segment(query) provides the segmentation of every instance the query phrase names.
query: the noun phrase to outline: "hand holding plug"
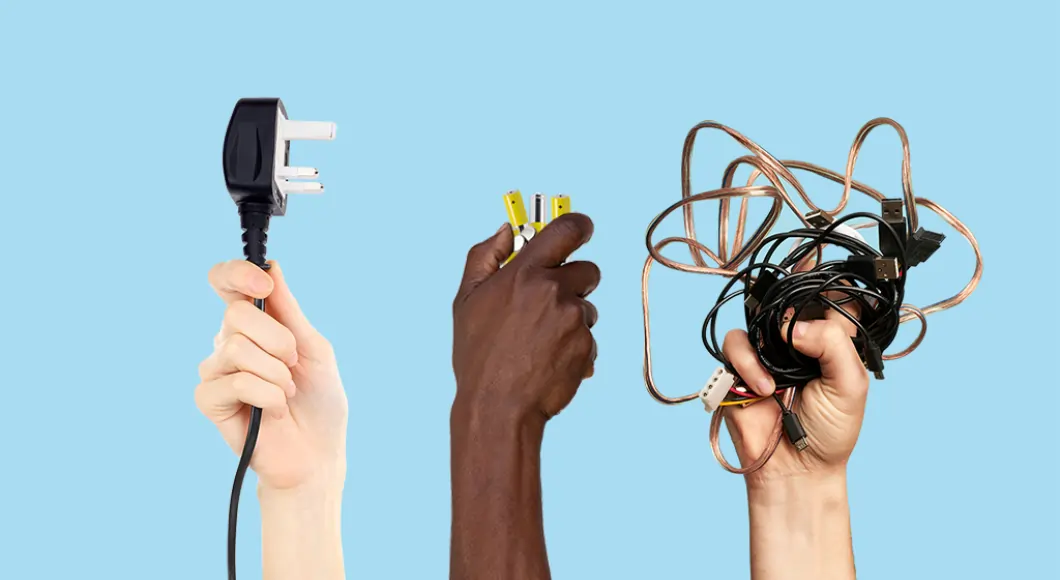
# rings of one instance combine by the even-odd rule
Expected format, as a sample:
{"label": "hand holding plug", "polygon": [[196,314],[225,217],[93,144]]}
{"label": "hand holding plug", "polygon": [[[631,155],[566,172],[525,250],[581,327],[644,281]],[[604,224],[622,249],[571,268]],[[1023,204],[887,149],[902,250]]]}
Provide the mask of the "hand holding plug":
{"label": "hand holding plug", "polygon": [[[239,454],[242,450],[250,419],[251,406],[265,411],[251,465],[263,486],[278,489],[290,489],[306,485],[341,484],[345,473],[345,438],[348,404],[331,345],[306,319],[286,282],[281,268],[274,262],[267,272],[246,261],[234,260],[219,264],[210,270],[209,283],[227,305],[220,329],[214,340],[214,350],[200,365],[200,382],[194,398],[202,413],[214,423],[229,446]],[[253,305],[254,298],[268,300],[269,315]]]}
{"label": "hand holding plug", "polygon": [[[317,177],[316,168],[290,166],[289,150],[291,140],[334,140],[336,129],[334,123],[291,121],[280,98],[262,99],[241,99],[235,106],[225,135],[223,151],[223,169],[227,190],[238,208],[245,260],[261,271],[271,269],[266,257],[267,236],[271,217],[286,215],[288,193],[320,193],[324,186],[318,182],[290,180]],[[247,346],[247,340],[233,338],[222,330],[222,343],[230,344],[227,357],[221,356],[205,369],[210,377],[226,369],[236,368],[234,361],[238,356],[245,363],[255,358],[264,377],[249,373],[220,381],[248,398],[238,400],[250,405],[245,421],[240,419],[233,424],[245,428],[245,440],[241,448],[230,500],[228,546],[228,580],[236,579],[235,541],[241,486],[247,470],[252,464],[264,470],[273,465],[255,459],[255,451],[263,420],[263,405],[268,404],[274,420],[283,421],[285,417],[295,417],[284,405],[277,391],[268,386],[269,380],[279,381],[282,392],[290,397],[297,395],[297,376],[292,372],[289,380],[276,364]],[[261,289],[242,288],[253,300],[253,306],[262,316],[251,316],[244,305],[234,316],[245,322],[252,320],[260,332],[267,325],[263,320],[266,305],[265,278],[260,274],[241,274],[243,281]],[[286,487],[303,483],[311,466],[296,466],[280,469],[273,479],[280,485]],[[288,340],[287,349],[263,351],[283,363],[300,364],[290,353],[292,346]],[[287,428],[280,426],[271,431],[298,436],[287,422]],[[306,452],[306,446],[276,442],[272,444]],[[343,393],[341,405],[343,419],[341,437],[345,438],[345,397]],[[288,320],[302,330],[309,324],[296,318]],[[301,461],[311,461],[319,458],[303,454]],[[344,478],[345,466],[343,458],[341,473],[336,479]],[[325,445],[324,472],[329,464]],[[305,380],[312,384],[311,375],[302,373]],[[319,342],[309,334],[302,335],[312,342]],[[266,473],[259,472],[265,482],[270,479]],[[283,334],[273,327],[275,338]],[[292,296],[287,304],[289,311],[294,300]],[[336,370],[333,382],[340,385]],[[249,272],[246,266],[239,266],[241,272]],[[229,409],[234,404],[229,396]],[[285,297],[280,294],[281,305]]]}

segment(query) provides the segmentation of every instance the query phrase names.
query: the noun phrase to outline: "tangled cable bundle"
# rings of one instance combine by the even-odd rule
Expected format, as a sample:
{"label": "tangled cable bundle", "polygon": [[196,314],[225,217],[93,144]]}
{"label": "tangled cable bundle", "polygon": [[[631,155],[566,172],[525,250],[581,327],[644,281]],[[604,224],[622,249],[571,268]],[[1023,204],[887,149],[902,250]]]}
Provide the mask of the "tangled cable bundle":
{"label": "tangled cable bundle", "polygon": [[[646,236],[648,255],[642,273],[642,301],[645,333],[644,378],[649,393],[659,402],[671,405],[702,398],[713,413],[710,431],[711,447],[719,463],[731,473],[753,473],[768,461],[785,433],[799,451],[806,447],[805,434],[793,409],[800,388],[821,375],[818,362],[792,348],[793,320],[817,319],[832,311],[850,322],[857,331],[852,340],[867,369],[882,380],[884,361],[902,358],[916,349],[926,335],[927,315],[958,305],[972,293],[982,277],[982,259],[977,241],[965,225],[937,203],[913,195],[908,138],[903,128],[892,119],[880,118],[868,122],[856,136],[843,174],[802,161],[779,161],[747,137],[721,124],[707,121],[696,125],[686,137],[682,155],[682,197],[651,221]],[[707,350],[731,376],[736,372],[720,348],[717,336],[717,318],[722,306],[742,298],[749,341],[765,369],[774,377],[777,389],[772,397],[759,397],[738,380],[717,381],[721,368],[702,391],[677,397],[666,396],[656,387],[652,373],[648,288],[650,270],[654,261],[679,271],[723,276],[730,278],[703,322],[702,339]],[[919,227],[918,206],[934,212],[966,239],[974,251],[976,263],[972,277],[959,293],[923,308],[904,302],[907,271],[928,260],[946,237]],[[753,404],[768,398],[775,400],[782,408],[768,445],[760,457],[739,468],[730,465],[721,452],[718,435],[726,408]],[[875,189],[852,179],[859,150],[872,129],[884,125],[893,126],[902,141],[902,199],[889,199]],[[701,129],[722,130],[751,152],[727,165],[720,189],[692,194],[689,168],[696,137]],[[816,206],[792,171],[806,171],[844,185],[838,206],[828,211]],[[719,200],[719,232],[717,252],[696,239],[692,203]],[[679,208],[683,211],[685,235],[654,242],[654,232],[664,219]],[[756,196],[773,200],[765,219],[746,240],[749,201]],[[899,325],[914,319],[920,322],[920,333],[908,348],[885,355],[898,333]],[[881,213],[856,212],[841,216],[853,189],[881,203]],[[770,234],[785,206],[798,216],[804,227],[788,232]],[[685,244],[691,253],[692,264],[674,261],[660,254],[663,248],[674,243]],[[728,228],[734,199],[741,200],[730,253]],[[741,164],[752,167],[746,186],[732,185]],[[840,248],[848,255],[843,259],[824,259],[824,247]],[[878,243],[874,247],[858,232],[877,227]],[[787,189],[792,187],[810,211],[799,211]],[[710,388],[720,385],[726,392],[708,395]],[[763,177],[770,185],[755,185]]]}

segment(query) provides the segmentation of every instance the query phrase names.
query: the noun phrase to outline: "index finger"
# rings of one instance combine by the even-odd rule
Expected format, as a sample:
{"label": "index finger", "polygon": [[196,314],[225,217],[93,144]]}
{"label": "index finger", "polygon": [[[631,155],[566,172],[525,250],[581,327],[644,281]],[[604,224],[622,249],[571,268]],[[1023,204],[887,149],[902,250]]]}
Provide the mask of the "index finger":
{"label": "index finger", "polygon": [[583,214],[575,213],[568,213],[557,218],[542,229],[541,233],[535,236],[516,256],[513,262],[517,261],[531,265],[545,267],[555,267],[560,265],[576,250],[589,241],[592,236],[594,229],[593,223],[589,217]]}
{"label": "index finger", "polygon": [[273,280],[264,270],[246,260],[231,260],[214,265],[209,272],[208,278],[211,286],[220,297],[227,303],[250,298],[267,298],[273,289]]}

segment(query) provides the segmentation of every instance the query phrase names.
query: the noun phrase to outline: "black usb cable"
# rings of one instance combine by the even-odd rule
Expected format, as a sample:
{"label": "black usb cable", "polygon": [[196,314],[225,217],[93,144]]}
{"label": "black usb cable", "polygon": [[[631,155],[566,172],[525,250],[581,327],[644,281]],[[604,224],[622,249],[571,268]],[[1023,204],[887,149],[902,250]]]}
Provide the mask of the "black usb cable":
{"label": "black usb cable", "polygon": [[[271,217],[285,215],[288,193],[318,193],[323,191],[323,185],[313,181],[291,181],[316,178],[317,169],[289,166],[289,152],[291,140],[334,140],[336,127],[333,123],[289,121],[282,100],[275,98],[250,98],[237,101],[227,128],[223,150],[223,169],[227,188],[237,206],[242,230],[243,252],[246,260],[265,270],[270,269],[266,257],[267,234]],[[245,443],[239,459],[231,493],[228,524],[227,563],[229,580],[236,580],[236,537],[239,501],[243,483],[253,455],[262,421],[262,409],[252,406]],[[265,299],[254,299],[255,306],[265,312]]]}

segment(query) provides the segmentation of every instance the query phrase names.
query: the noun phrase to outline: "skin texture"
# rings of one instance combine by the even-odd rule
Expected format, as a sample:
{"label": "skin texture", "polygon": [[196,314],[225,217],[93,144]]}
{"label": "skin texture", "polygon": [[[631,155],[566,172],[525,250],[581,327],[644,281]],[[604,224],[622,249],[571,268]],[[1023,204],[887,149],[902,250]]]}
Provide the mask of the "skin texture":
{"label": "skin texture", "polygon": [[[796,322],[793,346],[802,353],[820,360],[822,377],[807,384],[794,408],[807,432],[809,447],[800,453],[784,440],[766,465],[746,478],[751,532],[750,543],[752,577],[756,580],[789,579],[839,580],[855,578],[855,573],[846,482],[846,466],[857,440],[863,420],[869,383],[867,373],[850,338],[855,334],[854,326],[836,312],[828,311],[824,320]],[[777,405],[764,402],[727,414],[726,422],[741,462],[748,463],[762,452],[780,410]],[[733,330],[726,337],[723,350],[743,380],[761,394],[771,394],[775,388],[770,377],[758,360],[744,330]]]}
{"label": "skin texture", "polygon": [[550,579],[542,521],[540,452],[546,422],[569,405],[583,379],[592,375],[597,348],[590,330],[597,318],[596,309],[585,298],[596,288],[600,278],[598,267],[589,262],[564,262],[571,253],[589,240],[593,231],[592,221],[582,214],[567,214],[553,221],[505,267],[500,266],[513,250],[513,235],[507,225],[469,251],[465,273],[453,305],[454,321],[453,367],[458,387],[451,414],[452,530],[450,578],[454,580]]}
{"label": "skin texture", "polygon": [[[251,466],[259,478],[258,495],[261,504],[264,578],[270,580],[309,578],[328,580],[344,578],[340,523],[341,498],[346,472],[346,433],[348,405],[331,344],[307,321],[286,283],[280,266],[273,262],[268,273],[248,262],[235,260],[216,265],[209,272],[209,283],[227,305],[221,327],[214,341],[214,352],[199,365],[201,382],[195,390],[195,400],[202,413],[215,424],[225,441],[239,455],[245,440],[251,405],[263,408],[262,423]],[[253,298],[265,298],[267,315],[252,305]]]}

